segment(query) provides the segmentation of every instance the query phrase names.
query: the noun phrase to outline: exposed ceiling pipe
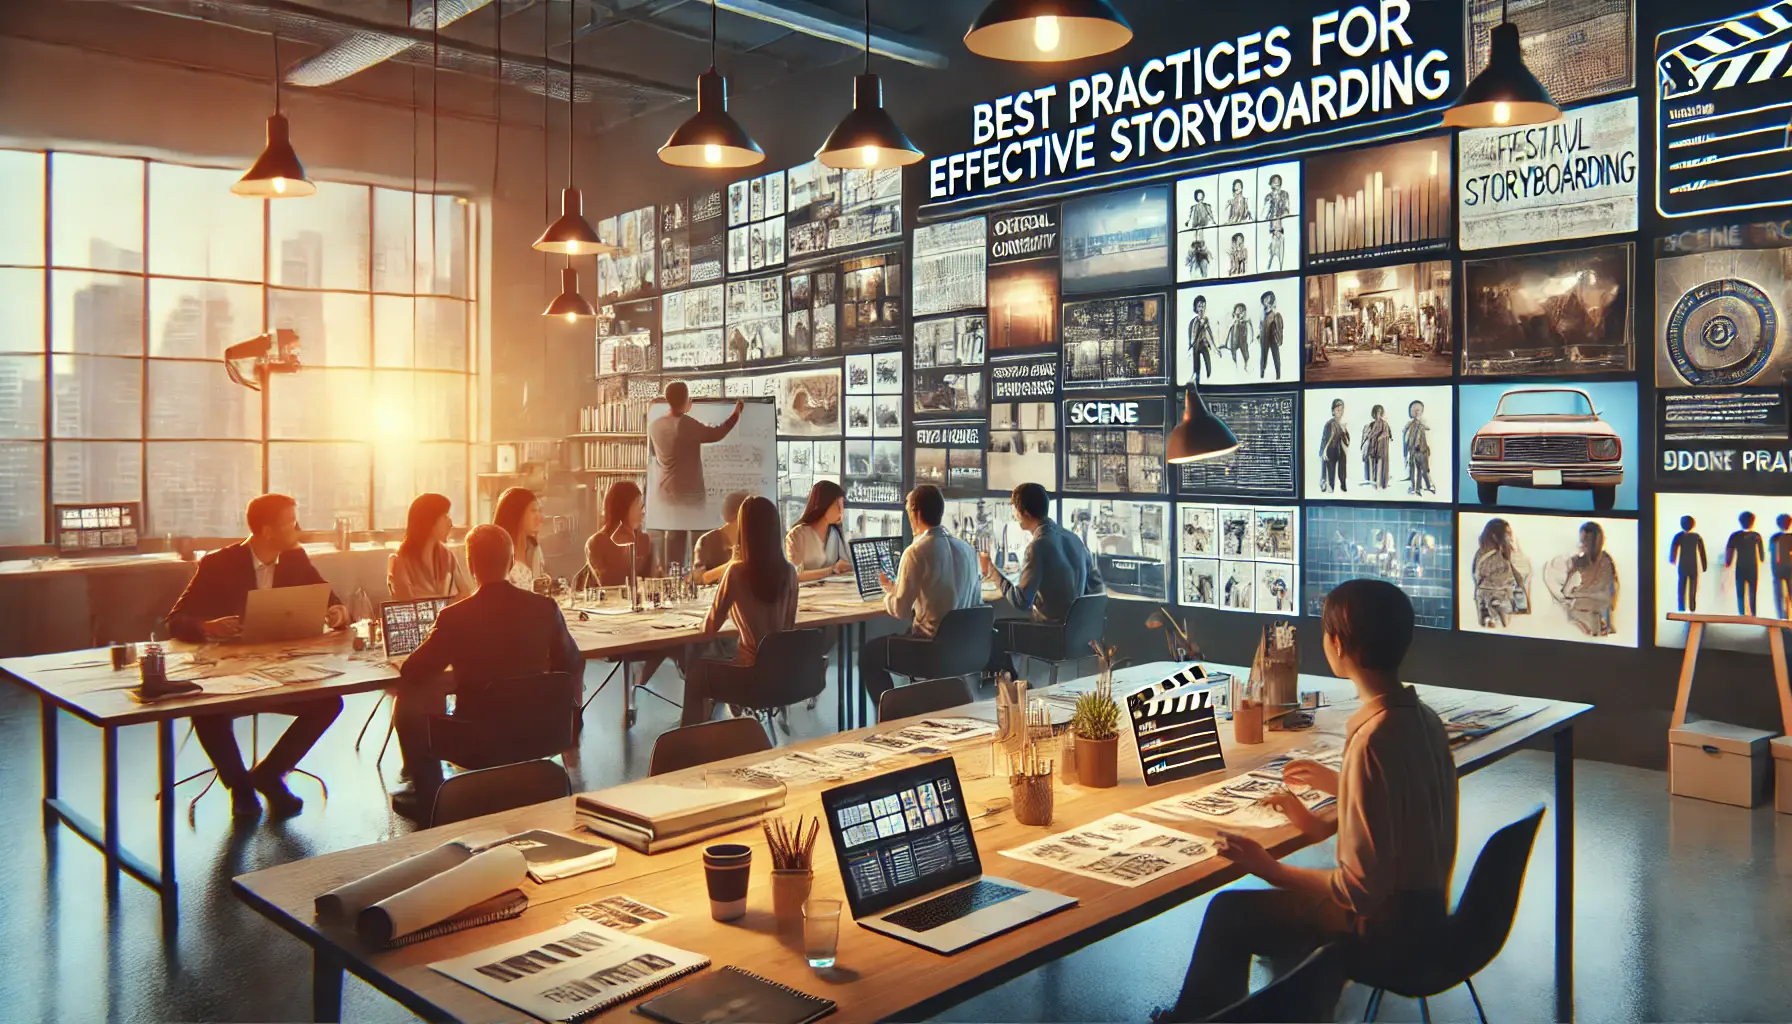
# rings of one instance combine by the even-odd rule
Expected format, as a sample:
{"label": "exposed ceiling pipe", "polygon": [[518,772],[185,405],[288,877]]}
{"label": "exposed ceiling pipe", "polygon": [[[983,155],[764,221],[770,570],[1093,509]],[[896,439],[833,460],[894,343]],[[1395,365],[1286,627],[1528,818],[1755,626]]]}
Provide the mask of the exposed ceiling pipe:
{"label": "exposed ceiling pipe", "polygon": [[[864,45],[864,26],[822,6],[803,0],[716,0],[721,9],[784,27],[796,32],[836,43],[857,51]],[[873,26],[870,47],[872,53],[907,63],[930,68],[945,68],[948,64],[947,57],[919,38]]]}
{"label": "exposed ceiling pipe", "polygon": [[[312,88],[331,85],[398,55],[415,44],[410,41],[383,31],[371,33],[357,33],[329,47],[321,53],[300,62],[287,72],[284,80],[289,85]],[[410,27],[420,30],[449,25],[490,4],[492,0],[423,0],[412,9]]]}

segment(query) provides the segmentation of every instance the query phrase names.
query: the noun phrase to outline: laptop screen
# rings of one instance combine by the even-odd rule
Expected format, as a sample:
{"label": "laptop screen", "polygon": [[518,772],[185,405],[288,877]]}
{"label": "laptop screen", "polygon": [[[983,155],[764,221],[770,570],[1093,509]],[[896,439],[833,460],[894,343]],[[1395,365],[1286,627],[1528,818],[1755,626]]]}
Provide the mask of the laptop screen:
{"label": "laptop screen", "polygon": [[937,890],[977,877],[982,870],[953,759],[948,757],[825,791],[821,797],[853,917],[861,918]]}
{"label": "laptop screen", "polygon": [[849,547],[858,589],[861,598],[868,601],[882,596],[883,592],[879,575],[880,571],[895,580],[897,573],[896,552],[901,539],[893,537],[855,539],[849,543]]}
{"label": "laptop screen", "polygon": [[416,650],[433,630],[438,613],[449,604],[449,598],[427,598],[410,601],[388,602],[381,606],[382,632],[386,657],[390,659],[404,656]]}

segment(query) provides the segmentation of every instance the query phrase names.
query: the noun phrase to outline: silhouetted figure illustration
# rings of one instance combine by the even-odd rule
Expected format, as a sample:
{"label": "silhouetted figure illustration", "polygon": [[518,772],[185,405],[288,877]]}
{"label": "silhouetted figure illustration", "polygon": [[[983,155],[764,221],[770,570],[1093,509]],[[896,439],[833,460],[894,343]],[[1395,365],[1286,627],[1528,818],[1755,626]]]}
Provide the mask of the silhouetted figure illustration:
{"label": "silhouetted figure illustration", "polygon": [[1677,592],[1678,611],[1683,612],[1696,611],[1698,580],[1708,566],[1705,546],[1702,537],[1694,531],[1697,522],[1689,515],[1680,517],[1681,529],[1671,541],[1669,555],[1670,564],[1675,565],[1678,573]]}
{"label": "silhouetted figure illustration", "polygon": [[1752,512],[1745,511],[1737,517],[1741,528],[1732,533],[1726,545],[1724,568],[1734,568],[1737,614],[1753,616],[1757,614],[1757,598],[1759,566],[1766,556],[1762,537],[1752,529],[1756,518]]}

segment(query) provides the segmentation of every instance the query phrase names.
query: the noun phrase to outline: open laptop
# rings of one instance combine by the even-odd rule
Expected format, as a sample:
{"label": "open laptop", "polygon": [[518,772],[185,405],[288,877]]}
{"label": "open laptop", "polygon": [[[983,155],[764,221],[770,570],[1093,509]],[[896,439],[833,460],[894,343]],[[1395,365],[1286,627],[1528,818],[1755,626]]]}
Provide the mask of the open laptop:
{"label": "open laptop", "polygon": [[897,573],[897,553],[901,542],[899,537],[857,538],[849,542],[849,551],[859,593],[864,601],[881,600],[884,594],[879,576],[880,572],[895,580]]}
{"label": "open laptop", "polygon": [[331,587],[326,582],[301,586],[252,590],[248,593],[242,618],[242,630],[238,640],[245,643],[273,642],[315,638],[323,632]]}
{"label": "open laptop", "polygon": [[451,601],[445,597],[387,602],[381,605],[382,634],[385,657],[389,660],[408,655],[417,649],[433,630],[438,615]]}
{"label": "open laptop", "polygon": [[858,925],[947,955],[1077,903],[1073,898],[983,874],[954,761],[948,757],[824,791],[822,799],[851,911]]}

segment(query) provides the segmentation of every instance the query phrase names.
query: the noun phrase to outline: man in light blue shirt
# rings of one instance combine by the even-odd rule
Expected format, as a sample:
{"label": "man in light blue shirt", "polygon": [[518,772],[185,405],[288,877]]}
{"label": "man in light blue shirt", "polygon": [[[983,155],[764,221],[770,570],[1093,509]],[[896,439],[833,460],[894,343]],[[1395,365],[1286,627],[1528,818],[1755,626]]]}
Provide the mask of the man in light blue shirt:
{"label": "man in light blue shirt", "polygon": [[[984,554],[978,555],[983,576],[996,582],[1004,599],[1019,611],[1030,612],[1032,622],[1060,624],[1067,620],[1072,602],[1082,596],[1102,593],[1105,587],[1094,558],[1081,540],[1048,517],[1049,505],[1046,491],[1039,483],[1023,483],[1012,490],[1011,503],[1016,521],[1031,535],[1018,579],[1012,581]],[[988,671],[1014,673],[1008,622],[997,622]]]}
{"label": "man in light blue shirt", "polygon": [[[910,492],[906,504],[910,526],[915,538],[904,552],[895,581],[880,572],[887,614],[902,620],[913,619],[909,637],[933,637],[945,615],[954,610],[982,605],[977,555],[968,543],[945,532],[941,527],[945,505],[941,491],[933,485],[923,485]],[[894,686],[888,665],[890,635],[869,639],[861,650],[860,678],[874,705]]]}

